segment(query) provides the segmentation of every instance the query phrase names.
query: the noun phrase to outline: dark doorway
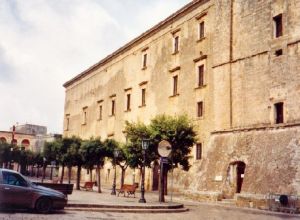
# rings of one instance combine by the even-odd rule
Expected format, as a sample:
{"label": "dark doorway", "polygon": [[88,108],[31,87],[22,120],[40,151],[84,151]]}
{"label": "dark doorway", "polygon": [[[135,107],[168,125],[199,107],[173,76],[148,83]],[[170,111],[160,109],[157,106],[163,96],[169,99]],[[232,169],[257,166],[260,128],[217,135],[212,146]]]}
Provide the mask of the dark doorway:
{"label": "dark doorway", "polygon": [[236,176],[237,178],[236,193],[240,193],[241,192],[244,176],[246,164],[243,162],[240,161],[236,162],[236,171],[237,175]]}
{"label": "dark doorway", "polygon": [[154,164],[152,171],[153,171],[152,186],[152,191],[157,191],[159,187],[159,165],[157,161],[155,161]]}

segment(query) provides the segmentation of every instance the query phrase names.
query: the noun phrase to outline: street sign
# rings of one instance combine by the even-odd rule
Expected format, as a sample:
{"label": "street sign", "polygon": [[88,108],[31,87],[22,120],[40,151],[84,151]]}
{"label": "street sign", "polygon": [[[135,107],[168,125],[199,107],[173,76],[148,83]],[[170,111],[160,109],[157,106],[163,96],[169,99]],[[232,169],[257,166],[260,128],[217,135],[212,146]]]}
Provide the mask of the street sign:
{"label": "street sign", "polygon": [[170,143],[168,141],[164,140],[162,140],[158,145],[158,152],[161,157],[168,157],[171,152],[172,147]]}

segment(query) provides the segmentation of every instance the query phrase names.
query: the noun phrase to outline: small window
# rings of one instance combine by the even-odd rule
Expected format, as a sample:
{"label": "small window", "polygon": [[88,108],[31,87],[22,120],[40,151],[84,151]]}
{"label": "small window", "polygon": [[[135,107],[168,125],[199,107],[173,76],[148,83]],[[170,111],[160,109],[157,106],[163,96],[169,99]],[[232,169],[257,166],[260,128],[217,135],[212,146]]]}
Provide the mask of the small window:
{"label": "small window", "polygon": [[99,109],[98,120],[102,120],[102,118],[103,106],[101,105],[100,104]]}
{"label": "small window", "polygon": [[143,56],[143,60],[142,67],[143,69],[147,68],[147,53],[144,53]]}
{"label": "small window", "polygon": [[82,122],[82,126],[83,125],[87,124],[87,108],[83,108]]}
{"label": "small window", "polygon": [[197,117],[202,117],[203,115],[203,102],[201,101],[202,102],[198,102],[197,105]]}
{"label": "small window", "polygon": [[69,129],[69,126],[70,120],[69,116],[66,116],[66,131],[70,130]]}
{"label": "small window", "polygon": [[202,66],[198,66],[198,87],[200,87],[204,85],[204,65],[200,65]]}
{"label": "small window", "polygon": [[283,123],[284,123],[284,115],[283,106],[283,102],[278,102],[280,103],[277,103],[274,105],[275,109],[275,122],[276,124]]}
{"label": "small window", "polygon": [[179,52],[179,36],[175,36],[174,39],[174,48],[173,52],[175,53]]}
{"label": "small window", "polygon": [[141,102],[142,100],[141,106],[145,106],[146,104],[146,89],[144,89],[146,88],[142,89],[142,99]]}
{"label": "small window", "polygon": [[178,76],[177,75],[173,77],[173,96],[174,96],[178,94]]}
{"label": "small window", "polygon": [[127,94],[127,98],[126,107],[126,111],[130,111],[131,109],[131,94]]}
{"label": "small window", "polygon": [[196,160],[198,160],[202,159],[202,143],[197,143],[196,146]]}
{"label": "small window", "polygon": [[205,35],[204,30],[205,30],[204,27],[204,21],[202,21],[199,25],[199,39],[203,39],[204,37],[204,33]]}
{"label": "small window", "polygon": [[282,14],[280,14],[278,15],[273,18],[275,30],[275,37],[277,38],[283,35],[283,31],[282,26],[283,28],[282,21]]}
{"label": "small window", "polygon": [[281,56],[283,53],[282,49],[277,50],[275,52],[275,56]]}
{"label": "small window", "polygon": [[114,116],[115,114],[115,100],[112,100],[111,105],[111,116]]}

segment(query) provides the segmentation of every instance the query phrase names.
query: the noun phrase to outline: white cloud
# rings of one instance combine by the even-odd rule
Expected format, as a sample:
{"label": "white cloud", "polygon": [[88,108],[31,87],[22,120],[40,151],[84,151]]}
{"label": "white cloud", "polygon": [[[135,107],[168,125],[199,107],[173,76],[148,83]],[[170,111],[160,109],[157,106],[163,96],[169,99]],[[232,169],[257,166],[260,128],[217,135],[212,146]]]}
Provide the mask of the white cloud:
{"label": "white cloud", "polygon": [[170,14],[189,1],[185,0],[154,0],[150,2],[143,0],[117,0],[113,1],[103,0],[25,0],[0,0],[0,92],[1,96],[0,109],[0,130],[6,130],[13,124],[17,122],[22,123],[26,122],[48,126],[48,130],[52,132],[62,132],[62,126],[64,99],[64,90],[62,84],[110,53],[131,39]]}

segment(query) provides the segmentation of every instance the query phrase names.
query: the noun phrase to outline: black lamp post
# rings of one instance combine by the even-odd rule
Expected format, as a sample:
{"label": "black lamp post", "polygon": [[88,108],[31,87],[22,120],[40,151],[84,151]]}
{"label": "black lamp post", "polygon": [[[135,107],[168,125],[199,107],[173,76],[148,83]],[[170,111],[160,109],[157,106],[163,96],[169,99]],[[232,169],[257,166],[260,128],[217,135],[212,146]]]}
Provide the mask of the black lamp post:
{"label": "black lamp post", "polygon": [[141,190],[141,197],[139,201],[139,203],[146,203],[146,201],[144,197],[145,191],[145,186],[144,188],[145,180],[145,166],[146,154],[146,150],[148,149],[150,141],[149,139],[142,139],[142,146],[143,158],[144,156],[143,161],[142,173]]}
{"label": "black lamp post", "polygon": [[111,195],[116,195],[116,159],[119,155],[120,151],[117,149],[115,149],[113,153],[114,157],[114,169],[115,169],[114,173],[114,177],[113,182]]}

